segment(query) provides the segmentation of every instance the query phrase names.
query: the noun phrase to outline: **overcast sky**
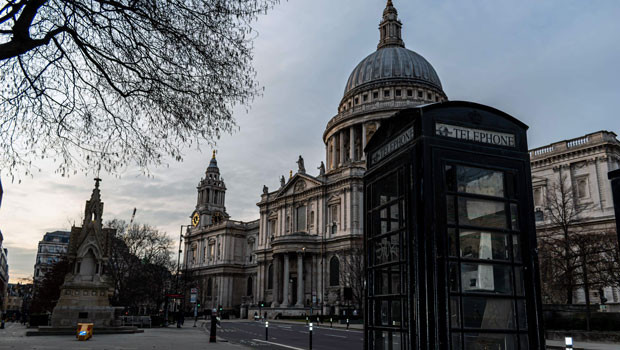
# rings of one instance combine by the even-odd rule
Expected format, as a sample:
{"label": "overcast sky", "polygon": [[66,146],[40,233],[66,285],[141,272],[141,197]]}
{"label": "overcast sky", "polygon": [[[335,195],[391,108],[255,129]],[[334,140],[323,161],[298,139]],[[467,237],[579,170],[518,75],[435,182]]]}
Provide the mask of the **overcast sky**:
{"label": "overcast sky", "polygon": [[[535,1],[393,0],[403,24],[403,38],[408,48],[424,56],[439,74],[445,92],[451,100],[469,100],[493,106],[518,118],[530,126],[528,135],[531,148],[601,130],[620,132],[620,5],[618,0],[601,1]],[[259,217],[257,206],[263,183],[273,189],[278,186],[278,177],[295,169],[297,157],[302,154],[309,173],[318,173],[317,166],[324,157],[322,134],[328,120],[335,115],[349,74],[360,60],[376,50],[379,34],[377,28],[385,4],[384,0],[291,0],[282,4],[258,21],[254,65],[258,72],[259,83],[265,88],[264,95],[253,103],[248,114],[240,107],[235,115],[241,130],[218,143],[218,163],[227,187],[226,208],[235,220],[253,220]],[[91,176],[77,176],[66,179],[57,174],[42,172],[13,185],[1,169],[5,193],[0,213],[0,226],[8,249],[11,279],[32,276],[38,242],[46,231],[69,229],[74,221],[78,224],[94,183]],[[196,186],[206,170],[212,149],[187,149],[184,163],[170,161],[169,166],[151,170],[154,178],[145,178],[137,169],[128,169],[118,178],[103,173],[101,186],[105,220],[116,218],[130,220],[133,208],[137,208],[136,221],[155,225],[177,239],[181,225],[188,224],[196,202]]]}

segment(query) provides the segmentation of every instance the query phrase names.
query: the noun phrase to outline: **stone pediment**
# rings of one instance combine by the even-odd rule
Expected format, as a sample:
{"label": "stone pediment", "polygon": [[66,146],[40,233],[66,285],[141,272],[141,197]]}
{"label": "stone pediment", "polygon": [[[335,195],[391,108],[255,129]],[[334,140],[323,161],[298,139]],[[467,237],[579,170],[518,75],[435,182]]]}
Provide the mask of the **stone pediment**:
{"label": "stone pediment", "polygon": [[293,178],[280,189],[275,198],[283,197],[304,192],[313,188],[320,187],[323,183],[315,177],[305,174],[297,173]]}

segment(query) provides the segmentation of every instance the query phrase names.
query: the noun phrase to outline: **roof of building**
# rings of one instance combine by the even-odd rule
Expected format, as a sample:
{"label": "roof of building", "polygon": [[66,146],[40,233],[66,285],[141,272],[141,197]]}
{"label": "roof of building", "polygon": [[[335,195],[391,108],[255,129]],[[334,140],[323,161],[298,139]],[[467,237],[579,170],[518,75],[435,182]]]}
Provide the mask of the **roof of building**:
{"label": "roof of building", "polygon": [[403,80],[418,84],[429,85],[437,89],[442,90],[440,79],[431,64],[423,57],[414,51],[406,49],[401,37],[401,24],[397,17],[397,12],[390,1],[388,1],[380,27],[380,40],[377,50],[362,60],[355,68],[350,75],[344,90],[345,97],[351,91],[376,82],[394,80],[403,81]]}

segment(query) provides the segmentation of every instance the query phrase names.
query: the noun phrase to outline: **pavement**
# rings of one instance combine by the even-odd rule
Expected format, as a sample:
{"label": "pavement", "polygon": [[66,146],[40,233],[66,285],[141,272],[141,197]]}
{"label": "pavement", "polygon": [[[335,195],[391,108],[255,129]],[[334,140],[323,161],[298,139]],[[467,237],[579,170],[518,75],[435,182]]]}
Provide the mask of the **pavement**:
{"label": "pavement", "polygon": [[0,329],[0,350],[10,349],[65,350],[71,349],[90,350],[139,350],[143,349],[156,350],[162,349],[205,350],[247,350],[247,348],[237,344],[221,341],[210,343],[208,334],[203,327],[192,327],[193,322],[185,322],[184,327],[180,328],[175,327],[144,329],[144,333],[132,334],[126,334],[94,335],[89,341],[79,341],[73,336],[47,336],[25,337],[27,328],[18,323],[6,323],[5,329]]}
{"label": "pavement", "polygon": [[[573,349],[578,350],[584,349],[585,350],[616,350],[620,349],[620,344],[604,343],[583,342],[575,341],[573,345]],[[546,340],[547,349],[551,350],[558,349],[562,349],[562,350],[566,349],[564,341]]]}

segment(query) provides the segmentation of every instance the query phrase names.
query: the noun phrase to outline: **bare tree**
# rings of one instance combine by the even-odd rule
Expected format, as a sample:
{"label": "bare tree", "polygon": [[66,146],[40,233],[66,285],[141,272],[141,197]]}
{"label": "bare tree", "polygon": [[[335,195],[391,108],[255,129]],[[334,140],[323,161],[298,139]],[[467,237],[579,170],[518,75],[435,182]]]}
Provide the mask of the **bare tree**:
{"label": "bare tree", "polygon": [[0,8],[0,116],[0,168],[15,176],[19,169],[26,169],[26,176],[33,170],[32,160],[51,157],[58,165],[57,172],[67,177],[73,173],[103,170],[113,172],[130,163],[135,163],[145,169],[152,164],[160,164],[165,155],[180,161],[183,147],[204,142],[212,143],[223,133],[235,131],[235,123],[232,117],[232,108],[237,104],[247,105],[259,92],[251,64],[253,31],[251,23],[279,0],[197,0],[148,1],[106,0],[4,0]]}
{"label": "bare tree", "polygon": [[173,266],[171,258],[172,248],[172,240],[164,233],[148,225],[133,224],[129,226],[122,220],[112,220],[105,225],[117,229],[117,234],[113,239],[112,255],[108,265],[108,272],[114,285],[115,292],[112,300],[114,304],[129,307],[149,306],[155,309],[164,302],[166,287],[171,284],[172,277],[171,270]]}
{"label": "bare tree", "polygon": [[[561,175],[556,182],[552,182],[547,188],[545,207],[546,225],[537,231],[540,256],[542,287],[543,296],[547,302],[564,303],[573,304],[573,294],[579,278],[578,273],[578,262],[581,256],[572,249],[582,230],[580,223],[580,214],[587,210],[589,206],[577,203],[573,187],[565,175]],[[559,297],[563,292],[564,298]]]}
{"label": "bare tree", "polygon": [[364,299],[365,295],[364,286],[365,277],[364,270],[364,252],[362,248],[355,248],[343,252],[342,256],[344,257],[343,262],[343,267],[341,270],[341,280],[345,288],[351,288],[352,292],[352,300],[357,309],[361,309],[364,304]]}

